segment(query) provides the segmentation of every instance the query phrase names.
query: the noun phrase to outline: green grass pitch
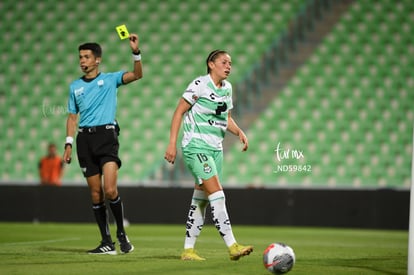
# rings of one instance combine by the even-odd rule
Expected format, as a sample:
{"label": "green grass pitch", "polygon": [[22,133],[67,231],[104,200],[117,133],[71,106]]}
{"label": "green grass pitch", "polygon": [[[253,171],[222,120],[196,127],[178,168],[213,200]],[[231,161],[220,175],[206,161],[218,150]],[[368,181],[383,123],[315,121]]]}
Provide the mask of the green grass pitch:
{"label": "green grass pitch", "polygon": [[[203,262],[189,262],[178,260],[183,245],[184,225],[149,225],[135,224],[127,227],[127,232],[136,249],[131,254],[105,255],[88,255],[85,251],[95,247],[99,241],[99,234],[96,224],[37,223],[0,223],[0,274],[134,274],[213,275],[239,275],[243,274],[254,275],[270,274],[262,265],[262,254],[267,245],[273,242],[283,242],[291,246],[296,254],[296,264],[289,274],[407,274],[408,231],[365,230],[321,228],[253,226],[232,226],[237,240],[241,243],[254,245],[255,250],[251,255],[243,258],[236,262],[230,261],[224,243],[213,226],[209,224],[205,226],[196,247],[200,255],[208,259]],[[115,233],[115,228],[111,224],[111,231]]]}

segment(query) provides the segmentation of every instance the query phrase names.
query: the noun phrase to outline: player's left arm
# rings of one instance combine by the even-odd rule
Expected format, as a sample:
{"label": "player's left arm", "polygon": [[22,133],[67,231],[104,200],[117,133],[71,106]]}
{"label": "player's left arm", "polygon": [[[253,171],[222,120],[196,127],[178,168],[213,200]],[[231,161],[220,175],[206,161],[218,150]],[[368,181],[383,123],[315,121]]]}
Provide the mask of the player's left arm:
{"label": "player's left arm", "polygon": [[229,111],[228,114],[228,125],[227,130],[233,134],[239,137],[240,141],[243,145],[242,151],[246,151],[248,148],[248,140],[244,132],[243,131],[237,124],[231,116],[231,111]]}
{"label": "player's left arm", "polygon": [[130,34],[129,40],[134,60],[134,70],[131,72],[127,72],[123,75],[123,79],[122,80],[124,84],[127,84],[134,81],[141,79],[143,76],[141,57],[139,46],[139,38],[137,34]]}

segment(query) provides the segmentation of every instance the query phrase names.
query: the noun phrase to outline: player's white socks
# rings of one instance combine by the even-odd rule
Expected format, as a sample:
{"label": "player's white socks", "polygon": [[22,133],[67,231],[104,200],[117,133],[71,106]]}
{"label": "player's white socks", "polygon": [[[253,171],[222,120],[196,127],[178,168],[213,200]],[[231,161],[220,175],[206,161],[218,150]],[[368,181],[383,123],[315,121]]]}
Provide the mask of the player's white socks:
{"label": "player's white socks", "polygon": [[214,193],[208,196],[210,204],[213,217],[213,221],[216,227],[223,239],[227,246],[229,247],[235,243],[236,241],[233,234],[230,221],[228,215],[225,202],[225,195],[222,190]]}
{"label": "player's white socks", "polygon": [[190,207],[186,224],[186,235],[184,245],[184,249],[194,248],[197,238],[200,234],[204,224],[205,214],[206,208],[208,204],[208,199],[204,192],[204,191],[195,189],[193,195]]}

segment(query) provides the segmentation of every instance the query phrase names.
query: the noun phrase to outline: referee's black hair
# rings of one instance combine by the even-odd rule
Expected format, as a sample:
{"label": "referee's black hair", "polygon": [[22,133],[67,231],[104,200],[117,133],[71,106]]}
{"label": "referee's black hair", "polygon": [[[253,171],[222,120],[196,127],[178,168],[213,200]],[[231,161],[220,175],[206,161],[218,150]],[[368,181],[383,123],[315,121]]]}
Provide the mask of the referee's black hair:
{"label": "referee's black hair", "polygon": [[215,49],[217,50],[212,51],[208,56],[206,60],[207,69],[207,73],[210,73],[211,69],[210,69],[208,64],[210,61],[214,62],[214,61],[219,55],[223,54],[227,54],[227,52],[223,50]]}
{"label": "referee's black hair", "polygon": [[102,50],[101,46],[97,43],[93,42],[88,42],[90,43],[85,43],[79,46],[78,48],[79,52],[81,50],[91,50],[95,57],[101,57],[102,55]]}

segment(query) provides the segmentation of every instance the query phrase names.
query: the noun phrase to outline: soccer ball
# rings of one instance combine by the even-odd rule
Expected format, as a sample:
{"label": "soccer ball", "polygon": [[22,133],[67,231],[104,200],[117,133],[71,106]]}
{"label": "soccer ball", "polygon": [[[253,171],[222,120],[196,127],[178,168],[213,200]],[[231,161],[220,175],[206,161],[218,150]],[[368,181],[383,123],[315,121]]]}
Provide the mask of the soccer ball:
{"label": "soccer ball", "polygon": [[265,268],[269,271],[274,274],[281,274],[289,272],[295,264],[295,255],[293,249],[287,245],[282,243],[271,243],[265,250],[263,254],[263,261]]}

